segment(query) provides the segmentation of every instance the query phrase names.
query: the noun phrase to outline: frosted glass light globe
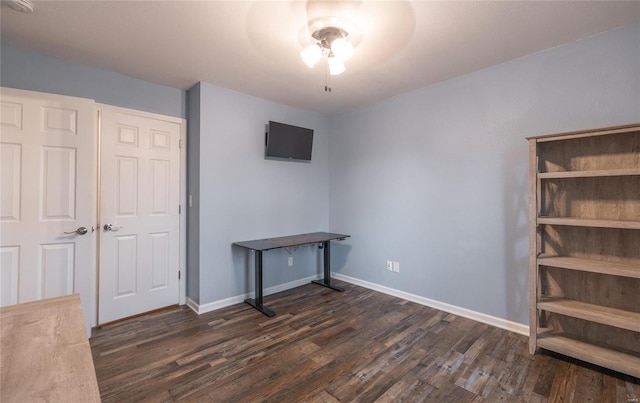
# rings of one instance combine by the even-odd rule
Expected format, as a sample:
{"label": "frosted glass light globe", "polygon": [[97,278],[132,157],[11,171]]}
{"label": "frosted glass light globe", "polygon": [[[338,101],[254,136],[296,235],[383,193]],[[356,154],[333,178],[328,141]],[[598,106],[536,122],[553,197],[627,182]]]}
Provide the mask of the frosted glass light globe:
{"label": "frosted glass light globe", "polygon": [[317,44],[312,44],[303,50],[300,55],[304,63],[310,68],[314,67],[315,65],[320,59],[322,55],[322,51],[321,47]]}
{"label": "frosted glass light globe", "polygon": [[353,46],[347,39],[343,38],[337,38],[332,42],[331,46],[331,50],[335,57],[343,61],[347,61],[353,54]]}
{"label": "frosted glass light globe", "polygon": [[342,73],[346,70],[345,66],[342,60],[334,56],[330,56],[328,57],[328,61],[329,71],[330,75],[338,75]]}

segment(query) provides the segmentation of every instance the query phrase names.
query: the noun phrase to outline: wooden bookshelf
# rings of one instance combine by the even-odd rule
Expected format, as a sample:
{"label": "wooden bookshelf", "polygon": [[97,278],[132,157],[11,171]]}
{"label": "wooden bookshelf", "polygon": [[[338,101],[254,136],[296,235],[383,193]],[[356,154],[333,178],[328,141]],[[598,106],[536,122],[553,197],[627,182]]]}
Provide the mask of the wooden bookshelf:
{"label": "wooden bookshelf", "polygon": [[640,271],[640,155],[640,124],[533,137],[529,137],[530,176],[530,353],[542,348],[635,376],[640,377]]}

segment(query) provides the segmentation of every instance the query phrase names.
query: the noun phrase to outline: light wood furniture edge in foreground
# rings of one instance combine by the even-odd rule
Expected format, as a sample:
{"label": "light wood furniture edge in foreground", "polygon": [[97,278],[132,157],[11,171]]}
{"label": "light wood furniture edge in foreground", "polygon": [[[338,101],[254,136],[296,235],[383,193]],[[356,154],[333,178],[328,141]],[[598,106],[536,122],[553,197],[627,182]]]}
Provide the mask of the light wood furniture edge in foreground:
{"label": "light wood furniture edge in foreground", "polygon": [[529,137],[530,189],[530,334],[529,349],[532,354],[542,348],[640,378],[640,123],[584,131]]}
{"label": "light wood furniture edge in foreground", "polygon": [[0,309],[0,366],[1,370],[0,399],[3,403],[44,401],[49,402],[101,402],[100,395],[89,343],[87,336],[79,294],[65,296],[4,307]]}

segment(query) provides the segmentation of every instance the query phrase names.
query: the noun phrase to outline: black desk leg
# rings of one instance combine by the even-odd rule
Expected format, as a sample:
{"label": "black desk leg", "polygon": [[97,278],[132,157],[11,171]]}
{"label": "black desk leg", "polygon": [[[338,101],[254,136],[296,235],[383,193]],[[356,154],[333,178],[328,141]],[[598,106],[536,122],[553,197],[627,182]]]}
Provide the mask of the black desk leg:
{"label": "black desk leg", "polygon": [[262,251],[255,250],[255,294],[255,299],[245,299],[245,302],[252,306],[267,316],[272,317],[276,315],[274,311],[263,305],[263,293],[262,270]]}
{"label": "black desk leg", "polygon": [[332,289],[340,292],[344,291],[344,288],[337,286],[331,284],[330,258],[330,241],[325,241],[323,246],[324,252],[324,279],[321,281],[317,280],[313,280],[312,283],[318,284]]}

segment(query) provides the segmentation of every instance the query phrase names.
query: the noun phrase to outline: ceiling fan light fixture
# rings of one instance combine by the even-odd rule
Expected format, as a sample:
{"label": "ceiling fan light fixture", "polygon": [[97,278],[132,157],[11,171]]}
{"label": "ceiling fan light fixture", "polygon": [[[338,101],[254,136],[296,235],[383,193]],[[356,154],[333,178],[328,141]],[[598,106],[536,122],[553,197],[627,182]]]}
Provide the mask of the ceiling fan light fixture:
{"label": "ceiling fan light fixture", "polygon": [[325,27],[312,33],[312,37],[318,42],[313,43],[304,49],[300,54],[303,61],[308,67],[313,68],[322,56],[326,54],[330,75],[338,75],[344,72],[346,69],[344,62],[352,56],[353,52],[353,46],[348,40],[349,33],[342,29],[337,27]]}
{"label": "ceiling fan light fixture", "polygon": [[307,27],[301,31],[300,42],[304,49],[301,53],[302,58],[307,66],[312,67],[322,58],[326,73],[325,92],[331,92],[330,76],[339,75],[346,71],[345,63],[354,55],[354,48],[362,41],[361,32],[358,26],[356,14],[362,0],[334,0],[330,1],[324,0],[307,0]]}
{"label": "ceiling fan light fixture", "polygon": [[313,68],[318,61],[319,61],[322,56],[322,49],[319,44],[315,43],[315,44],[310,45],[301,52],[300,55],[303,61],[309,68]]}

